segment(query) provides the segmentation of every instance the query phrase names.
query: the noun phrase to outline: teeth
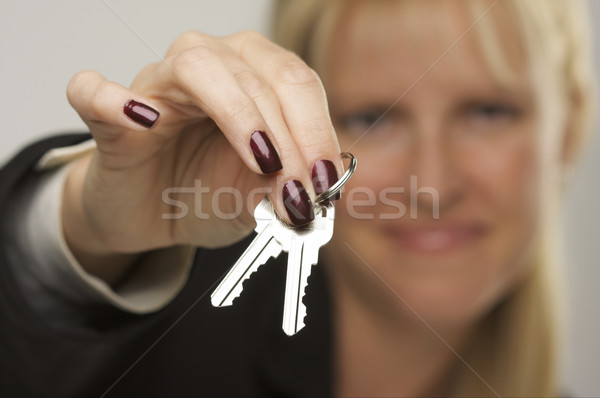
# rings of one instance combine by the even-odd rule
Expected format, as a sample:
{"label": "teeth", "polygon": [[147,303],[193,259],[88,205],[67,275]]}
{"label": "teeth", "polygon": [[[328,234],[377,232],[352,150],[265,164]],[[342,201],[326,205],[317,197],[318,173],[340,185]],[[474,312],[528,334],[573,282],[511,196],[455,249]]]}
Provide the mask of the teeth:
{"label": "teeth", "polygon": [[272,257],[277,257],[281,251],[281,246],[269,235],[270,231],[262,231],[250,245],[256,244],[261,247],[260,243],[255,243],[264,233],[267,239],[264,248],[256,258],[252,258],[252,254],[248,254],[251,247],[248,248],[228,273],[211,295],[211,303],[216,307],[228,306],[232,305],[234,300],[242,294],[244,282],[247,280],[258,270],[259,266],[265,263]]}

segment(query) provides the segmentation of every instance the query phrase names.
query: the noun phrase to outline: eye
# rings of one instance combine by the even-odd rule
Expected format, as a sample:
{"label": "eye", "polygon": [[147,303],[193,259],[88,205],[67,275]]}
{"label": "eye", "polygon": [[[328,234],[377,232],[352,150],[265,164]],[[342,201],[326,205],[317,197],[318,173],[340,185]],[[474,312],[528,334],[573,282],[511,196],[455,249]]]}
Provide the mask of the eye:
{"label": "eye", "polygon": [[334,115],[334,122],[339,133],[358,139],[362,142],[366,143],[370,142],[375,144],[384,141],[397,140],[403,136],[402,132],[406,130],[406,119],[402,111],[398,109],[389,109],[377,106],[375,107],[367,107],[344,113],[340,113],[336,118]]}
{"label": "eye", "polygon": [[344,115],[339,118],[339,126],[343,129],[349,132],[362,134],[368,130],[379,127],[377,125],[385,121],[384,111],[368,110],[366,111],[360,111],[351,113]]}
{"label": "eye", "polygon": [[517,119],[520,115],[520,110],[516,107],[511,105],[499,103],[478,103],[474,104],[471,104],[466,107],[466,115],[469,120],[476,122],[483,122],[487,123],[494,122],[503,122]]}

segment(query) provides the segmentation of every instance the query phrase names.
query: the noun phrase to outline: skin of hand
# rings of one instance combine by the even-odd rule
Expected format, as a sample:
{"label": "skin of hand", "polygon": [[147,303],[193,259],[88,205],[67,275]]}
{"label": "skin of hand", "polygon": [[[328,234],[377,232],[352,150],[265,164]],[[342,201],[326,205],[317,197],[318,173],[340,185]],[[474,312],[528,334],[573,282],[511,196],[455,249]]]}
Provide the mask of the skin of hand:
{"label": "skin of hand", "polygon": [[[79,72],[69,83],[67,91],[69,101],[88,126],[98,147],[91,155],[77,161],[68,174],[63,196],[62,217],[66,241],[75,256],[85,269],[110,283],[116,283],[141,252],[158,248],[187,244],[210,248],[228,245],[246,236],[254,228],[253,209],[267,192],[279,216],[289,223],[301,224],[310,221],[315,195],[323,191],[323,182],[330,186],[343,171],[339,146],[329,115],[324,89],[316,73],[294,54],[274,44],[256,32],[242,32],[220,39],[196,32],[188,32],[179,37],[171,46],[164,60],[144,68],[129,89],[108,80],[95,71]],[[188,212],[170,220],[164,214],[178,214],[184,207],[173,208],[174,200],[187,206]],[[189,189],[199,182],[206,192],[190,194]],[[165,201],[165,190],[171,194]]]}

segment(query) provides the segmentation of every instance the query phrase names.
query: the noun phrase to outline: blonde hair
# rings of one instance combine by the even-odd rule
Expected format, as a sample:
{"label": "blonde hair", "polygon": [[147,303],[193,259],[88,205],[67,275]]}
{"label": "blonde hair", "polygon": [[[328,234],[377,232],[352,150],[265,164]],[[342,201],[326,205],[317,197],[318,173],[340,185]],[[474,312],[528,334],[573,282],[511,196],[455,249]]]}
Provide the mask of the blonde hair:
{"label": "blonde hair", "polygon": [[[559,273],[557,272],[554,234],[556,217],[557,207],[551,204],[546,210],[544,230],[531,274],[505,297],[480,322],[472,338],[460,354],[476,373],[466,367],[461,367],[452,395],[460,396],[492,396],[496,393],[502,396],[553,396],[558,394],[556,367],[558,360],[561,314],[559,301],[562,301]],[[565,127],[568,135],[565,162],[572,162],[591,124],[591,109],[595,99],[593,71],[590,54],[589,31],[583,1],[543,0],[500,0],[514,16],[514,22],[523,40],[521,44],[528,61],[546,69],[560,89],[566,116]],[[296,53],[318,72],[323,70],[325,49],[341,7],[350,1],[330,0],[278,0],[275,5],[273,19],[273,39],[282,46]],[[499,80],[510,79],[510,70],[501,50],[500,39],[490,23],[477,23],[474,27],[481,51],[491,71]],[[493,3],[472,0],[468,3],[472,21],[476,20]]]}

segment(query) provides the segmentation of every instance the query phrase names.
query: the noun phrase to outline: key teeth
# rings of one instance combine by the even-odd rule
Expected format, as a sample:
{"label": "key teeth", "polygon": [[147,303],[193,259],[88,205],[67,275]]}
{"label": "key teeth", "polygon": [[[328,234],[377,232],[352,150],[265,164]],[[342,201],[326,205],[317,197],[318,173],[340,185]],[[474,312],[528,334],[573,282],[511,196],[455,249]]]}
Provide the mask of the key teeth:
{"label": "key teeth", "polygon": [[297,324],[293,327],[289,329],[287,328],[283,328],[284,332],[289,336],[293,336],[294,335],[305,327],[305,323],[304,321],[307,316],[307,308],[304,302],[306,295],[306,290],[308,286],[308,282],[313,274],[308,276],[307,281],[302,292],[302,298],[301,302],[302,304],[298,309],[298,320]]}
{"label": "key teeth", "polygon": [[298,325],[296,332],[300,330],[305,326],[305,322],[304,321],[307,315],[307,309],[306,305],[304,301],[306,297],[306,290],[308,286],[310,277],[312,275],[308,275],[306,282],[301,293],[302,294],[301,303],[302,304],[298,309]]}

